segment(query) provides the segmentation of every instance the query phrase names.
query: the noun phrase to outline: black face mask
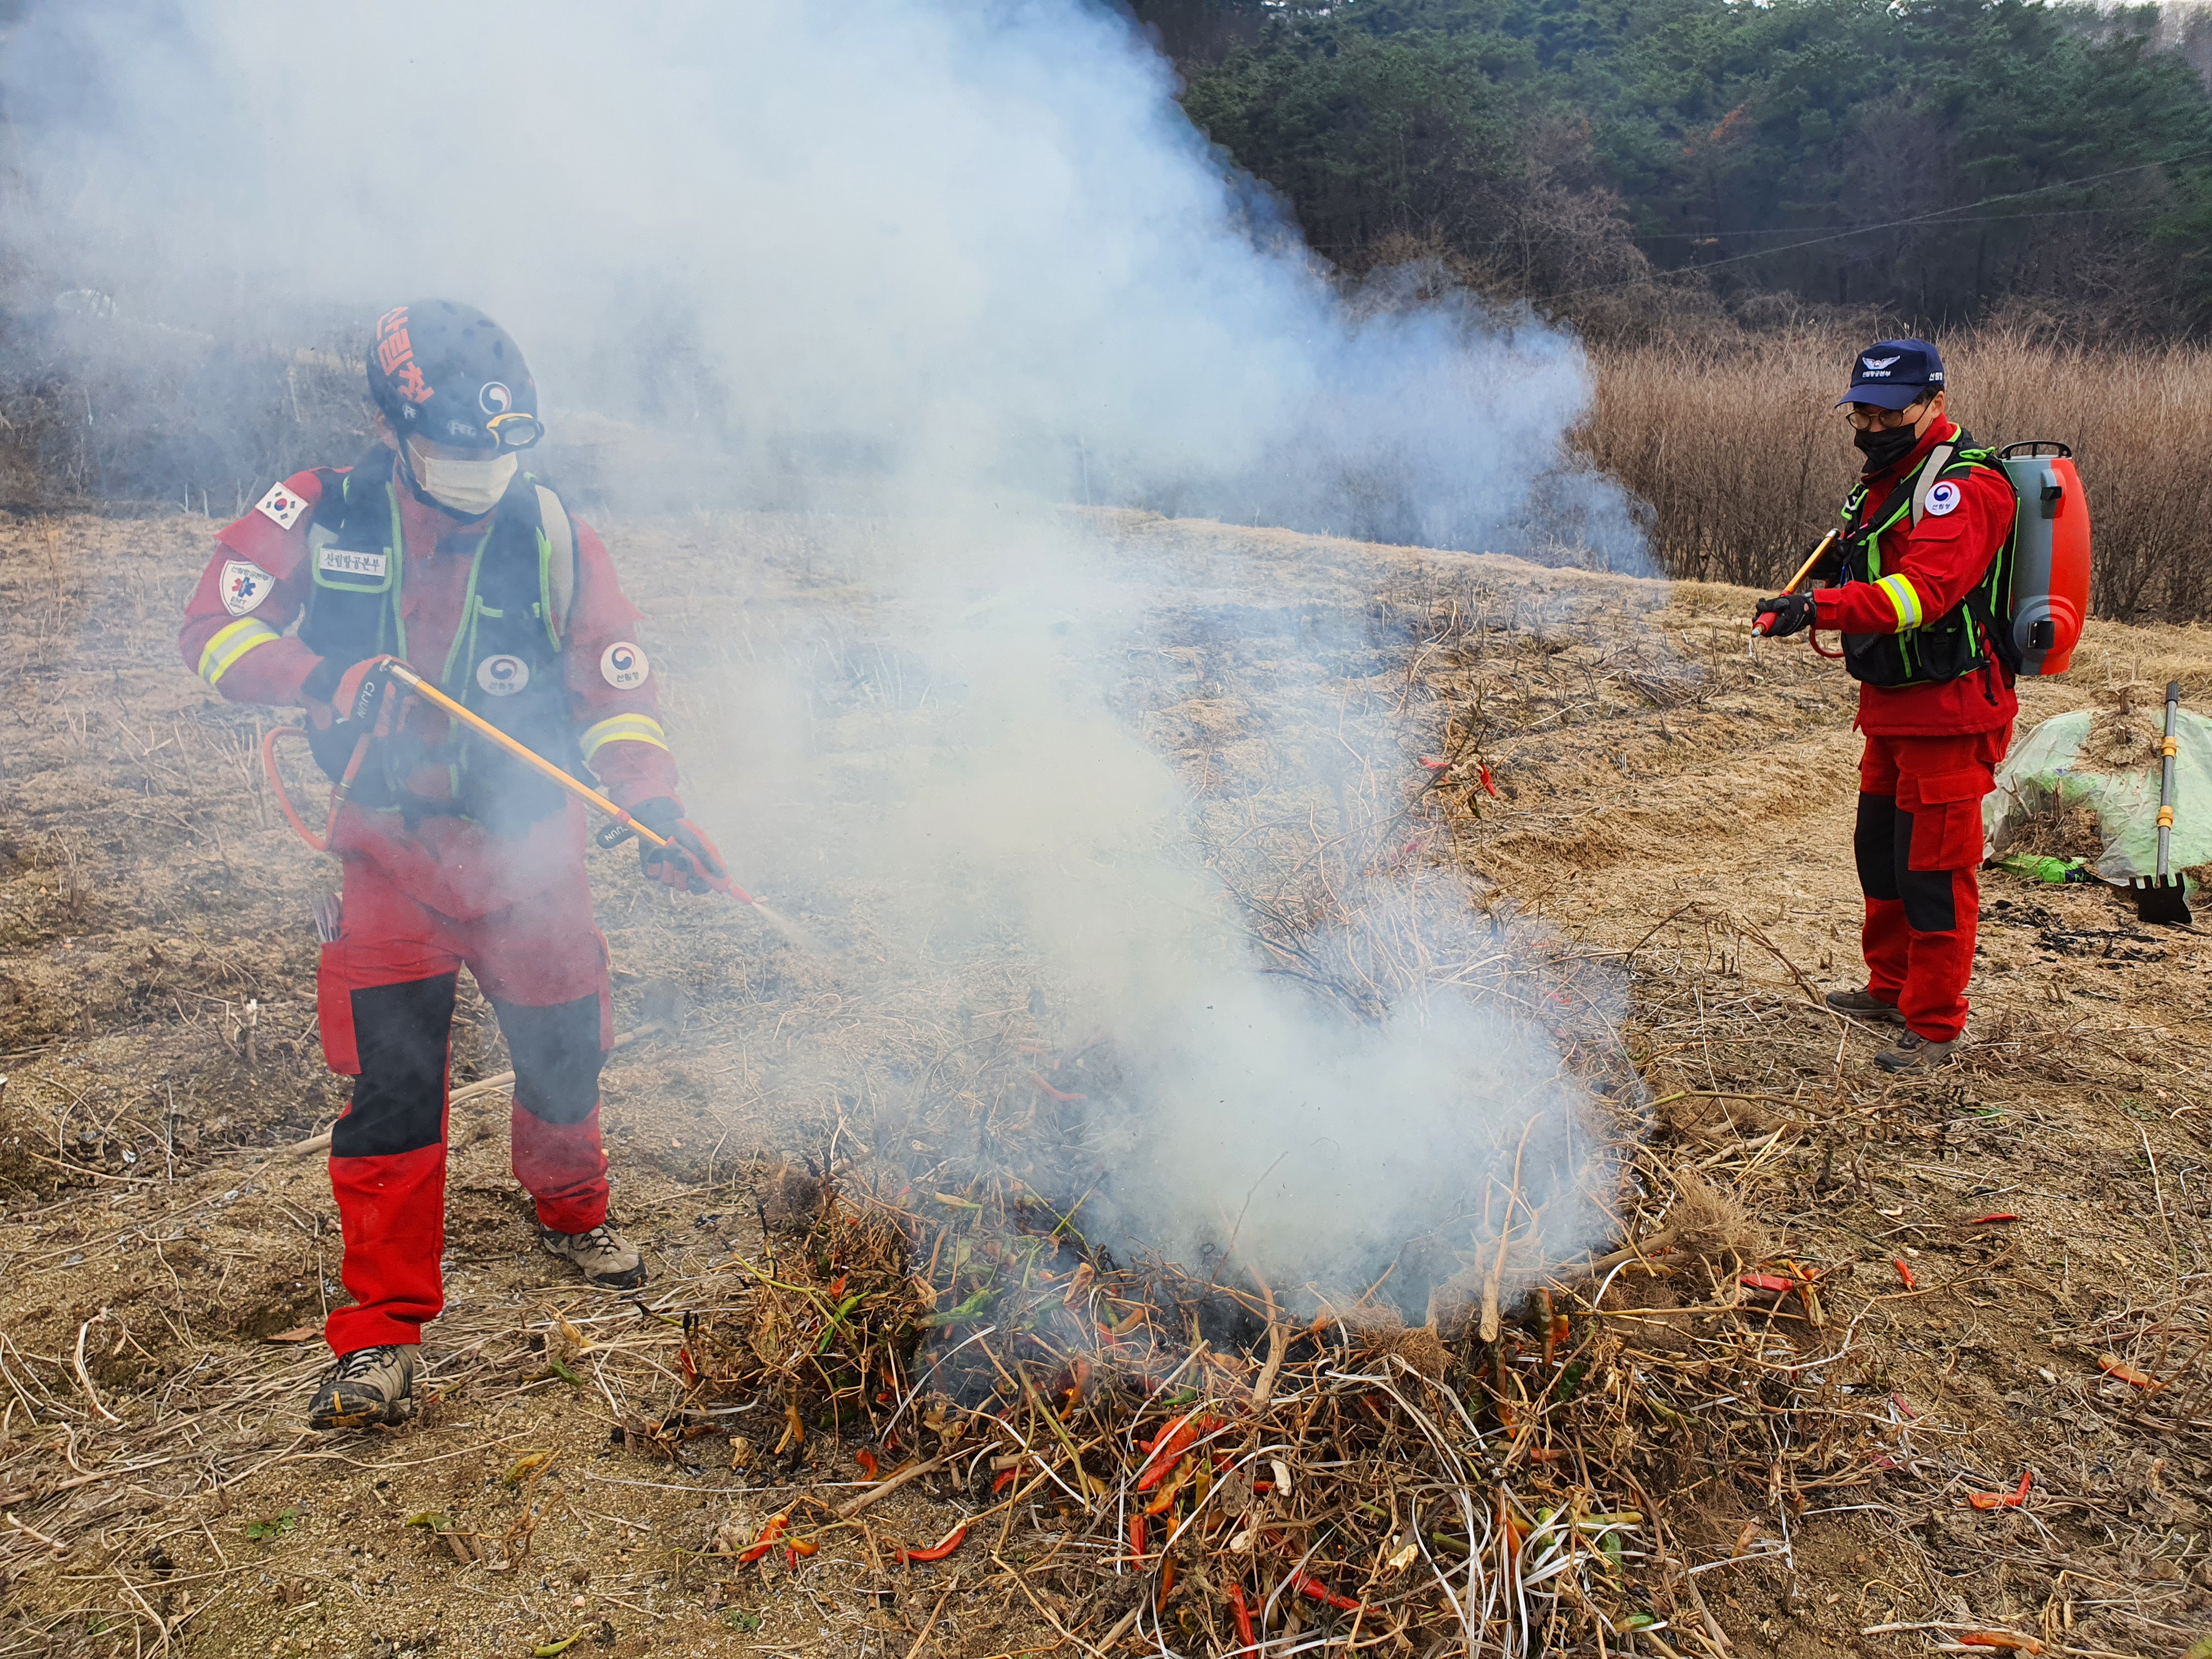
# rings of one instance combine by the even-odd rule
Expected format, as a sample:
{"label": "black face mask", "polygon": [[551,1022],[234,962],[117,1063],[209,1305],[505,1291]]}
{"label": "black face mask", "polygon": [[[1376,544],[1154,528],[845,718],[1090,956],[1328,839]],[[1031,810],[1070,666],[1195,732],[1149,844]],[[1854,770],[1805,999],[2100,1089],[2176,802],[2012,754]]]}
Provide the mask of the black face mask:
{"label": "black face mask", "polygon": [[1905,459],[1918,443],[1918,436],[1911,425],[1889,429],[1871,429],[1856,432],[1852,441],[1866,458],[1868,474],[1886,471]]}

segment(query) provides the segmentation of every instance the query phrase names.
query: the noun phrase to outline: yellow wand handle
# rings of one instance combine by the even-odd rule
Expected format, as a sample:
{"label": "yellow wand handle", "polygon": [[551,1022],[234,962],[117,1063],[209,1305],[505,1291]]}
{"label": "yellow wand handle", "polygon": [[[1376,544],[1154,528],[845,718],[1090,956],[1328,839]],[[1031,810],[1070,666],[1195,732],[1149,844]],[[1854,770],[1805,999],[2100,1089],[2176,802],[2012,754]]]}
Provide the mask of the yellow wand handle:
{"label": "yellow wand handle", "polygon": [[[1839,532],[1832,527],[1808,557],[1782,591],[1785,594],[1795,593],[1812,574],[1838,538]],[[1753,623],[1753,635],[1764,637],[1768,632],[1768,617],[1761,616]]]}
{"label": "yellow wand handle", "polygon": [[1838,531],[1832,528],[1826,534],[1783,590],[1784,593],[1795,592],[1809,577],[1838,537]]}
{"label": "yellow wand handle", "polygon": [[419,676],[404,664],[393,662],[388,671],[392,679],[515,757],[529,765],[556,784],[613,818],[654,846],[667,847],[672,843],[637,822],[611,801],[506,733]]}

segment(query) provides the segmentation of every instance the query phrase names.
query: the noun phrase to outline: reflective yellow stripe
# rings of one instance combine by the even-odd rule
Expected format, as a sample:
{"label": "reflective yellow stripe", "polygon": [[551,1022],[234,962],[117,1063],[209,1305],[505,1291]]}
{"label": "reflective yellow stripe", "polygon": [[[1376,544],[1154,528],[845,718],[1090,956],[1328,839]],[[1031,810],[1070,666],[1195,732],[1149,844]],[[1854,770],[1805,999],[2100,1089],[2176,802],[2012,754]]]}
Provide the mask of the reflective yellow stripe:
{"label": "reflective yellow stripe", "polygon": [[204,647],[197,672],[211,687],[219,685],[222,677],[242,657],[255,647],[274,641],[280,637],[276,630],[258,619],[247,618],[232,623],[217,632]]}
{"label": "reflective yellow stripe", "polygon": [[646,742],[665,750],[669,748],[663,728],[655,719],[641,714],[631,713],[615,715],[591,726],[581,736],[580,744],[583,758],[589,763],[599,750],[609,743],[625,740]]}
{"label": "reflective yellow stripe", "polygon": [[1889,597],[1898,617],[1897,632],[1901,633],[1919,627],[1923,618],[1923,608],[1916,592],[1908,580],[1902,574],[1893,574],[1881,580],[1876,585]]}

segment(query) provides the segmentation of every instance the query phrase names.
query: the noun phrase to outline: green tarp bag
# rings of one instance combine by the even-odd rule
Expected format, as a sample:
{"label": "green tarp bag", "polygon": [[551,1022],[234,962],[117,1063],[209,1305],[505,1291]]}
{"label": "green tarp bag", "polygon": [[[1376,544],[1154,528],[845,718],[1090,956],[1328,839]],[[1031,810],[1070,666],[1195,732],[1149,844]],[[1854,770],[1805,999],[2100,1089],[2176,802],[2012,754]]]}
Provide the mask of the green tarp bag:
{"label": "green tarp bag", "polygon": [[[2106,693],[2106,707],[2051,715],[2020,738],[1996,775],[1996,788],[1984,799],[1985,858],[2001,859],[2022,854],[2083,857],[2099,878],[2116,884],[2156,874],[2164,702],[2159,690],[2145,686],[2127,700]],[[2191,873],[2212,862],[2212,720],[2184,708],[2179,712],[2171,865],[2176,873]]]}

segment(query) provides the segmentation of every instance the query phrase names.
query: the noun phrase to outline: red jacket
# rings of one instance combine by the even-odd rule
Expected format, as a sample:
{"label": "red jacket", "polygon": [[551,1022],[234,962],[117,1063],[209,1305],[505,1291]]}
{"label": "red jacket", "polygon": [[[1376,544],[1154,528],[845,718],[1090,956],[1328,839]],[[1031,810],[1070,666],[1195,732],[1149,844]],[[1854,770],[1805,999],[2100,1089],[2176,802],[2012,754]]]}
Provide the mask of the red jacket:
{"label": "red jacket", "polygon": [[[227,698],[245,702],[305,707],[302,683],[320,659],[289,629],[301,617],[310,586],[306,541],[321,485],[313,471],[300,471],[271,490],[253,510],[218,533],[218,546],[188,604],[178,641],[185,664]],[[606,794],[626,810],[647,799],[676,796],[676,776],[648,659],[635,641],[638,613],[623,594],[602,540],[581,520],[575,522],[578,580],[570,610],[563,669],[580,750]],[[417,878],[405,883],[422,901],[451,915],[482,914],[550,879],[544,859],[499,858],[485,844],[488,833],[450,819],[427,818],[417,836],[349,805],[338,845]],[[410,666],[435,683],[459,626],[471,560],[464,553],[441,551],[441,538],[479,530],[484,521],[463,525],[401,489],[397,492],[404,555],[399,597]],[[417,700],[408,705],[408,729],[430,744],[446,737],[447,717]],[[410,792],[434,800],[450,793],[445,768],[420,769],[406,781]],[[549,857],[573,839],[554,822],[526,839],[544,839]],[[458,890],[449,880],[462,867],[472,872]]]}
{"label": "red jacket", "polygon": [[[1918,615],[1900,619],[1900,597],[1884,585],[1856,582],[1814,591],[1818,629],[1858,634],[1893,633],[1951,611],[1981,579],[2012,529],[2016,512],[2014,495],[2002,480],[1979,468],[1962,482],[1956,506],[1948,512],[1928,511],[1916,526],[1908,515],[1881,537],[1879,546],[1882,574],[1897,579]],[[1890,736],[1956,736],[1995,730],[2011,725],[2018,710],[2011,680],[2000,664],[1947,683],[1892,688],[1861,684],[1857,727],[1870,734]],[[1881,473],[1866,476],[1867,493],[1852,530],[1859,529],[1936,446],[1959,434],[1955,422],[1938,420],[1905,459]]]}

